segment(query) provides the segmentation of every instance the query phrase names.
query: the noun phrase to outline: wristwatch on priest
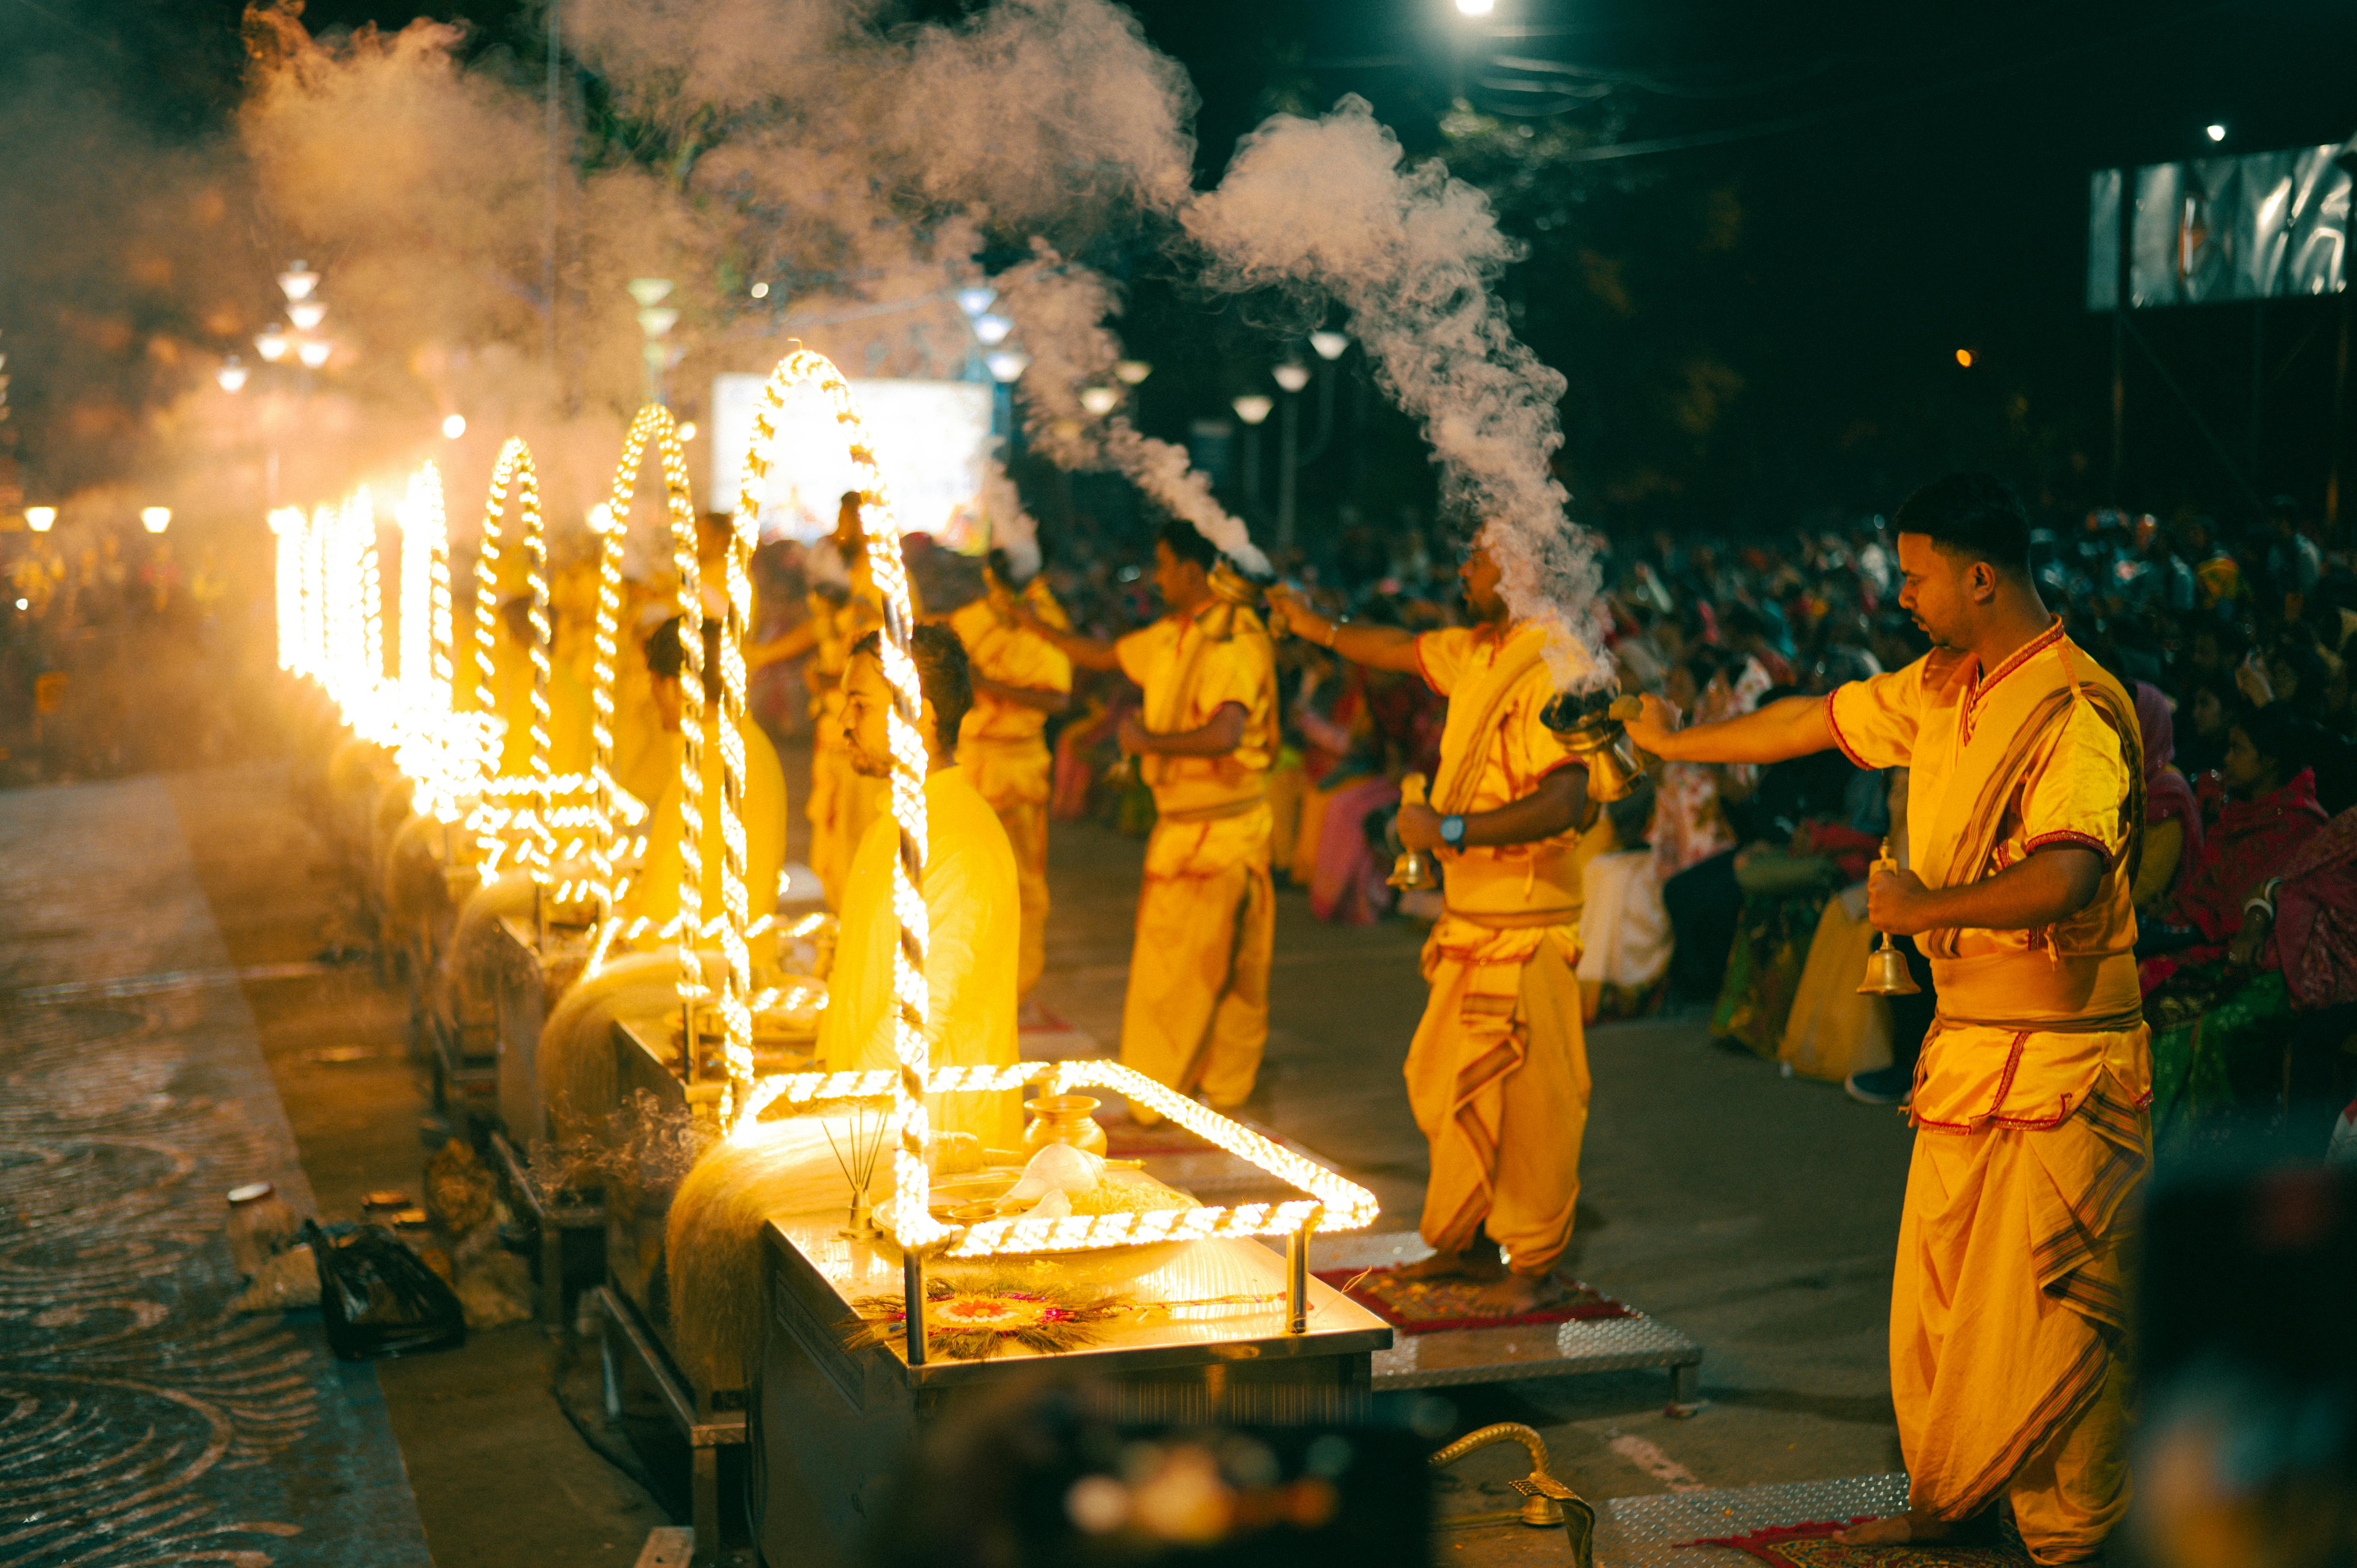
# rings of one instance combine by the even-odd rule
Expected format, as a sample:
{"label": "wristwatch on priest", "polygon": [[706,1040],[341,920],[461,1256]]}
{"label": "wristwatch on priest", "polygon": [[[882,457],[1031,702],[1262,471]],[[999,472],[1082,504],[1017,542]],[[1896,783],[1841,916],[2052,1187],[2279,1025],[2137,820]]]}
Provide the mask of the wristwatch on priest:
{"label": "wristwatch on priest", "polygon": [[1452,849],[1461,848],[1466,829],[1466,818],[1460,814],[1449,814],[1440,820],[1438,831],[1445,845]]}

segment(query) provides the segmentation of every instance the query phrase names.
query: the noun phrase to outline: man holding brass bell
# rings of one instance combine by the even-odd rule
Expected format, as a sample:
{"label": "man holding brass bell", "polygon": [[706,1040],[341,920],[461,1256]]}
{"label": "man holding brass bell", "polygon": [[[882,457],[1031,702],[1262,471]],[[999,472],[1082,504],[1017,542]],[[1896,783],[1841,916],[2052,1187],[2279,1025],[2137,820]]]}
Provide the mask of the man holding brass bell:
{"label": "man holding brass bell", "polygon": [[1500,567],[1478,542],[1458,570],[1476,626],[1415,634],[1398,628],[1336,624],[1286,589],[1271,590],[1272,607],[1291,631],[1360,664],[1418,674],[1449,703],[1431,803],[1414,803],[1415,779],[1406,780],[1396,828],[1405,847],[1437,856],[1445,877],[1445,912],[1425,946],[1422,967],[1431,991],[1405,1066],[1412,1108],[1430,1146],[1430,1174],[1420,1232],[1435,1255],[1400,1273],[1476,1279],[1501,1310],[1527,1310],[1548,1297],[1550,1272],[1571,1235],[1589,1088],[1577,971],[1582,895],[1576,845],[1586,802],[1586,769],[1577,752],[1541,718],[1555,693],[1544,658],[1544,628],[1511,618],[1500,593]]}
{"label": "man holding brass bell", "polygon": [[1893,1279],[1890,1339],[1892,1392],[1910,1490],[1909,1512],[1843,1532],[1853,1544],[1937,1540],[2003,1500],[2037,1563],[2093,1558],[2126,1509],[2124,1252],[2149,1152],[2149,1058],[2136,964],[2132,884],[2144,815],[2139,733],[2132,703],[2115,678],[2071,641],[2040,600],[2029,567],[2029,521],[2018,500],[1991,476],[1946,477],[1911,495],[1894,518],[1905,607],[1934,641],[1932,651],[1908,668],[1683,731],[1659,698],[1627,725],[1631,739],[1659,757],[1712,762],[1770,762],[1837,746],[1862,768],[1910,767],[1909,870],[1879,866],[1869,882],[1868,918],[1882,930],[1916,937],[1935,974],[1939,1012],[1920,1056],[1909,1116],[1917,1129]]}
{"label": "man holding brass bell", "polygon": [[[1168,612],[1162,618],[1110,643],[1052,626],[1025,606],[1013,607],[1019,623],[1082,668],[1119,671],[1142,690],[1142,712],[1124,721],[1118,741],[1153,792],[1157,819],[1147,843],[1124,1016],[1120,1059],[1156,1080],[1226,1112],[1237,1108],[1253,1091],[1266,1040],[1275,913],[1269,865],[1273,814],[1266,798],[1267,775],[1276,749],[1275,679],[1269,636],[1253,606],[1259,593],[1191,522],[1174,519],[1157,540],[1154,581]],[[1135,1103],[1130,1113],[1144,1123],[1157,1118]]]}

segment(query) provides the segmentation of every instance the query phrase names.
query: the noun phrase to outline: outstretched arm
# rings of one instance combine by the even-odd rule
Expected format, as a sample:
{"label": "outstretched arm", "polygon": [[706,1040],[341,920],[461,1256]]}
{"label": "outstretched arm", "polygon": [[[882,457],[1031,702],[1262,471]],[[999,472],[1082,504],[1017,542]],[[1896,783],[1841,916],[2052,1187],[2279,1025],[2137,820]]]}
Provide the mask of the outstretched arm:
{"label": "outstretched arm", "polygon": [[1248,714],[1241,703],[1232,702],[1223,703],[1205,724],[1189,731],[1159,733],[1148,731],[1135,713],[1123,720],[1118,732],[1118,743],[1125,752],[1140,755],[1216,757],[1233,752],[1242,743]]}
{"label": "outstretched arm", "polygon": [[1422,673],[1415,651],[1416,634],[1404,628],[1377,626],[1358,627],[1342,624],[1314,610],[1296,590],[1281,585],[1267,591],[1271,607],[1292,632],[1359,665],[1409,673]]}
{"label": "outstretched arm", "polygon": [[746,648],[745,658],[748,671],[800,656],[815,647],[819,632],[818,621],[812,618],[765,642],[750,644]]}
{"label": "outstretched arm", "polygon": [[970,680],[975,692],[988,694],[1001,701],[1029,708],[1050,715],[1063,713],[1071,701],[1069,693],[1048,688],[1034,688],[1006,684],[974,673]]}
{"label": "outstretched arm", "polygon": [[1056,627],[1038,617],[1028,605],[1017,603],[1012,607],[1016,618],[1028,629],[1060,650],[1076,665],[1096,671],[1115,671],[1120,669],[1116,646],[1113,641],[1097,639]]}
{"label": "outstretched arm", "polygon": [[2023,861],[1978,882],[1941,889],[1929,889],[1912,871],[1876,870],[1868,883],[1868,921],[1877,928],[1899,935],[1913,935],[1929,929],[1970,929],[2020,930],[2055,924],[2083,909],[2097,894],[2106,865],[2104,855],[2078,844],[2058,844],[2036,851]]}
{"label": "outstretched arm", "polygon": [[1770,763],[1833,748],[1837,743],[1823,697],[1793,696],[1729,719],[1675,729],[1676,711],[1659,696],[1643,696],[1641,714],[1623,722],[1630,738],[1643,750],[1663,759],[1717,763]]}

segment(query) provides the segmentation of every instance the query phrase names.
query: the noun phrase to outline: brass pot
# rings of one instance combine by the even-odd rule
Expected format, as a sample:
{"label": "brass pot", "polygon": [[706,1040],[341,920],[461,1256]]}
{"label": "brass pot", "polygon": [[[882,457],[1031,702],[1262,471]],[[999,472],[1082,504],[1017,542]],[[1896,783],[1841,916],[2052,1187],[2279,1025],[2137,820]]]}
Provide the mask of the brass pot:
{"label": "brass pot", "polygon": [[1035,1118],[1026,1126],[1021,1144],[1027,1158],[1049,1144],[1063,1144],[1102,1156],[1106,1154],[1110,1142],[1104,1129],[1089,1115],[1101,1104],[1095,1098],[1081,1095],[1053,1095],[1026,1102],[1024,1109]]}

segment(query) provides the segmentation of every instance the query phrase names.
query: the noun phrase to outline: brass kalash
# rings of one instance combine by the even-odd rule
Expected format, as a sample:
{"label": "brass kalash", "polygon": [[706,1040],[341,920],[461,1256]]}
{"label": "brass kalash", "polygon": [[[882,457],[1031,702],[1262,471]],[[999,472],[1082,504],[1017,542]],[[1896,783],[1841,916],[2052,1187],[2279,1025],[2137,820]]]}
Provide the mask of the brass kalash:
{"label": "brass kalash", "polygon": [[[1561,694],[1549,703],[1542,721],[1563,736],[1567,747],[1582,758],[1587,770],[1587,800],[1602,804],[1624,799],[1634,790],[1643,773],[1643,760],[1625,730],[1625,721],[1641,712],[1640,699],[1601,692]],[[1439,886],[1429,855],[1411,848],[1398,856],[1387,884],[1400,889],[1426,889]],[[1427,781],[1422,774],[1409,774],[1401,780],[1402,807],[1427,804]]]}
{"label": "brass kalash", "polygon": [[[1921,989],[1910,973],[1905,954],[1895,947],[1892,934],[1884,930],[1879,946],[1870,953],[1864,980],[1857,988],[1857,994],[1891,996],[1918,994]],[[1869,872],[1897,871],[1898,865],[1889,839],[1885,839],[1880,855]]]}

